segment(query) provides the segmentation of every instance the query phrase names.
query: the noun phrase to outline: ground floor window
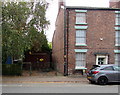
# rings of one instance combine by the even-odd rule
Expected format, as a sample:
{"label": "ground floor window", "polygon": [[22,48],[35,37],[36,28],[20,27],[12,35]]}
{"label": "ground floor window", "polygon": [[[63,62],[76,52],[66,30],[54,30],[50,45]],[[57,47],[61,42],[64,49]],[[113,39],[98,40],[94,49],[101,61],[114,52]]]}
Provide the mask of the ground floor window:
{"label": "ground floor window", "polygon": [[116,45],[120,46],[120,31],[116,31]]}
{"label": "ground floor window", "polygon": [[76,60],[75,69],[78,69],[85,68],[86,64],[86,54],[84,53],[76,53]]}
{"label": "ground floor window", "polygon": [[115,55],[115,64],[120,64],[120,53],[116,54]]}
{"label": "ground floor window", "polygon": [[108,55],[97,55],[96,58],[96,65],[99,65],[108,64]]}
{"label": "ground floor window", "polygon": [[105,58],[98,58],[98,64],[103,65],[101,64],[105,64],[104,63]]}

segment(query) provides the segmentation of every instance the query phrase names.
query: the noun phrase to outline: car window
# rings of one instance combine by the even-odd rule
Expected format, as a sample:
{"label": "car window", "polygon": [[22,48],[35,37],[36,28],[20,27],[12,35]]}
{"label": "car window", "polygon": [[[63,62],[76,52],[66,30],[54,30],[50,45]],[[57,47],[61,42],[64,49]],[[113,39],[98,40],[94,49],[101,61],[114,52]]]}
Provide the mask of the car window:
{"label": "car window", "polygon": [[111,66],[107,67],[106,67],[101,70],[113,70],[113,67]]}
{"label": "car window", "polygon": [[93,69],[96,70],[101,67],[97,65],[93,65],[91,69],[92,71]]}
{"label": "car window", "polygon": [[114,70],[116,71],[120,71],[120,66],[114,66]]}

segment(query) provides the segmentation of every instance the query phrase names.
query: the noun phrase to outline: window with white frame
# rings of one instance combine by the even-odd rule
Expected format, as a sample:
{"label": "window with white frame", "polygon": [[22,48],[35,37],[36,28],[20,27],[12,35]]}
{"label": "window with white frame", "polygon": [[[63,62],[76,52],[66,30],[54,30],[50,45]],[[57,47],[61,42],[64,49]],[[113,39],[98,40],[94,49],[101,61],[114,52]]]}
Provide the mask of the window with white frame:
{"label": "window with white frame", "polygon": [[86,13],[76,13],[76,24],[79,24],[86,23]]}
{"label": "window with white frame", "polygon": [[85,68],[86,64],[86,53],[76,53],[76,60],[75,69]]}
{"label": "window with white frame", "polygon": [[120,25],[120,14],[116,14],[116,25]]}
{"label": "window with white frame", "polygon": [[116,53],[115,56],[115,64],[119,64],[120,66],[120,53]]}
{"label": "window with white frame", "polygon": [[120,46],[120,31],[116,31],[116,45]]}
{"label": "window with white frame", "polygon": [[76,30],[76,45],[85,45],[86,43],[86,30]]}

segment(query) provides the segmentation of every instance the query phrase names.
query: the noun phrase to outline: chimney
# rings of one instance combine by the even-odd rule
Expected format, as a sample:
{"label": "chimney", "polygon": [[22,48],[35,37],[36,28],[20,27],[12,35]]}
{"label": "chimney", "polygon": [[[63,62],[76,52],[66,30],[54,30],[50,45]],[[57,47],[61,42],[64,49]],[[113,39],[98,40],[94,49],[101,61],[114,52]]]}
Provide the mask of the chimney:
{"label": "chimney", "polygon": [[120,8],[120,0],[110,0],[109,5],[110,8]]}
{"label": "chimney", "polygon": [[65,4],[65,0],[59,0],[58,3],[58,9],[61,10],[59,9],[64,8]]}

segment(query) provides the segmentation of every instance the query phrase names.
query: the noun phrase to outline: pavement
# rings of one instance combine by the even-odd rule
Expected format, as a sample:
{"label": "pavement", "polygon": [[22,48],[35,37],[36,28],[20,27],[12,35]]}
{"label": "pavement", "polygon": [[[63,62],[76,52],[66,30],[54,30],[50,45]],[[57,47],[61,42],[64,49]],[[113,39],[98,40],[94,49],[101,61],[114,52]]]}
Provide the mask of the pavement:
{"label": "pavement", "polygon": [[38,73],[35,72],[34,71],[30,77],[29,73],[26,73],[25,75],[25,73],[21,76],[2,76],[2,81],[3,85],[5,83],[88,83],[88,81],[86,77],[86,75],[80,75],[78,74],[79,75],[64,76],[59,74],[55,74],[57,73],[53,71],[51,72],[36,72]]}

